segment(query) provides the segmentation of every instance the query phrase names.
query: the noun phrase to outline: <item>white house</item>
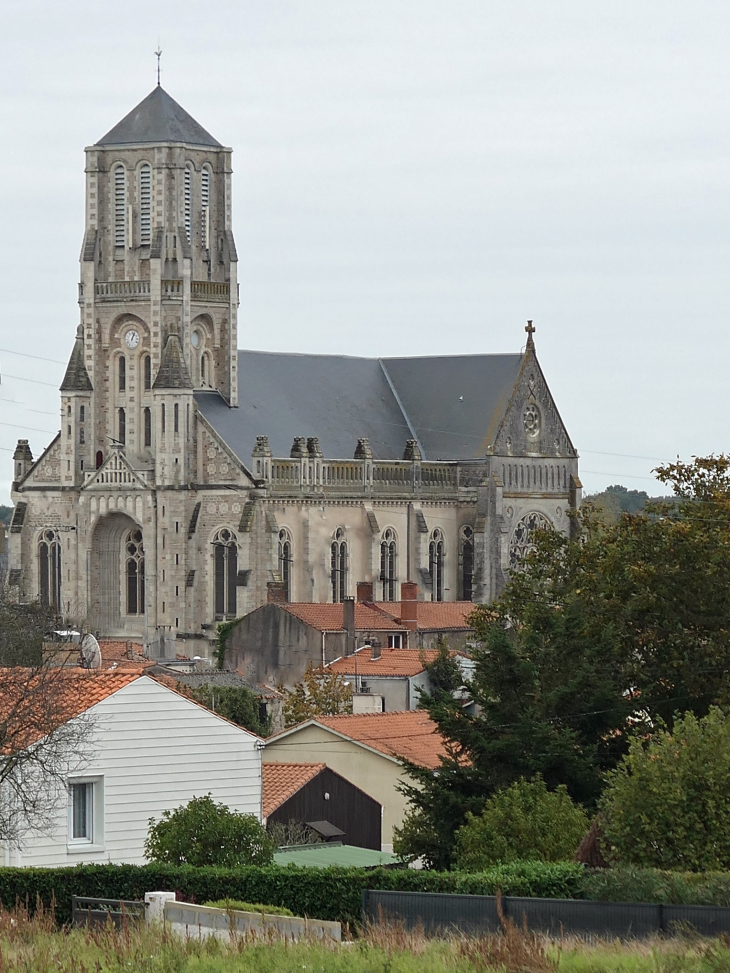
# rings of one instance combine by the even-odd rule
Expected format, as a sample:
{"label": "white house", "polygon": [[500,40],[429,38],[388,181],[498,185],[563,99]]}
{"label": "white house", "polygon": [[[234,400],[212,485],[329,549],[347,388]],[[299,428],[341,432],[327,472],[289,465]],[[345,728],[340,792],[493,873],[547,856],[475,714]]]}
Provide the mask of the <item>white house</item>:
{"label": "white house", "polygon": [[145,675],[132,671],[101,672],[77,671],[69,675],[65,689],[70,720],[86,725],[83,735],[87,752],[83,768],[68,779],[67,803],[55,813],[55,825],[47,835],[30,835],[20,847],[6,847],[6,865],[41,866],[111,862],[141,864],[145,862],[143,846],[151,816],[159,820],[163,811],[175,809],[192,798],[210,793],[214,799],[237,811],[250,813],[262,820],[262,740]]}

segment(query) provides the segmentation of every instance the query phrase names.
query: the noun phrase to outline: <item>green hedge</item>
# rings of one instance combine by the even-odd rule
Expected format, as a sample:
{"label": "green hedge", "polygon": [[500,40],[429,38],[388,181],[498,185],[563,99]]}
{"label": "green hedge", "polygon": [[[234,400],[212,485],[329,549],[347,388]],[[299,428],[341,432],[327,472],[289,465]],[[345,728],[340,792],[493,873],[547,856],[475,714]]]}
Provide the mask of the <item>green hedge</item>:
{"label": "green hedge", "polygon": [[297,915],[354,923],[360,920],[362,890],[367,888],[402,891],[446,892],[468,894],[494,894],[498,888],[506,895],[571,898],[582,897],[583,867],[569,863],[516,862],[479,874],[377,869],[372,870],[338,867],[323,869],[286,866],[223,868],[159,865],[82,865],[65,868],[0,868],[0,900],[6,908],[27,901],[32,908],[38,896],[47,908],[54,899],[57,920],[63,924],[71,920],[71,896],[97,896],[105,898],[139,900],[149,891],[175,891],[182,900],[200,903],[228,898],[285,907]]}
{"label": "green hedge", "polygon": [[661,871],[656,869],[622,866],[609,869],[587,872],[584,881],[585,898],[602,901],[645,902],[650,903],[730,906],[730,873],[724,872],[691,873]]}

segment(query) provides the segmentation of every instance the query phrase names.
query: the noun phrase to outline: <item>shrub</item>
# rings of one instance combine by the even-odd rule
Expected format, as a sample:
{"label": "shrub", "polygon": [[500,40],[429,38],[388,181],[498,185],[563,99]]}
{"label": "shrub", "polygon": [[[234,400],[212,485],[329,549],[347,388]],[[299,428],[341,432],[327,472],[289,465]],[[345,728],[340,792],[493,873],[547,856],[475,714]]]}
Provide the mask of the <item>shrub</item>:
{"label": "shrub", "polygon": [[291,916],[295,915],[290,910],[284,907],[259,904],[255,904],[229,899],[222,899],[222,900],[206,902],[203,906],[222,909],[229,911],[237,911],[263,913],[272,915]]}
{"label": "shrub", "polygon": [[586,873],[584,885],[586,898],[598,901],[614,901],[677,904],[730,906],[730,872],[703,873],[675,872],[628,866],[594,870]]}
{"label": "shrub", "polygon": [[626,756],[609,777],[609,783],[601,802],[605,816],[604,829],[610,858],[626,864],[686,871],[720,870],[730,867],[730,717],[717,708],[711,708],[707,716],[699,719],[691,713],[675,721],[672,731],[660,730],[647,739],[634,739]]}
{"label": "shrub", "polygon": [[263,827],[253,815],[234,812],[222,804],[216,804],[210,795],[195,798],[172,812],[166,810],[157,824],[152,818],[144,848],[146,857],[152,861],[177,865],[188,864],[196,866],[218,865],[231,867],[244,864],[266,865],[272,861],[274,846]]}
{"label": "shrub", "polygon": [[573,802],[564,786],[549,792],[543,779],[538,775],[530,782],[523,778],[489,798],[481,815],[468,814],[466,824],[457,831],[455,863],[456,868],[469,871],[482,871],[497,863],[521,860],[558,861],[571,859],[589,826],[589,820],[584,810]]}

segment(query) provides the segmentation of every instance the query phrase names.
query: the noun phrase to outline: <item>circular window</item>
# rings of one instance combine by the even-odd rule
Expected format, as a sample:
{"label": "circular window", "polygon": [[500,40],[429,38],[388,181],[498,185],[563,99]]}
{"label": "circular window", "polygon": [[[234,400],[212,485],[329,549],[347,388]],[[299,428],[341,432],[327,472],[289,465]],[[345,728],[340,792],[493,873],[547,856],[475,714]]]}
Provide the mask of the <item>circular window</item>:
{"label": "circular window", "polygon": [[535,404],[529,403],[525,408],[523,415],[523,421],[525,431],[529,438],[534,438],[538,436],[540,431],[540,412]]}
{"label": "circular window", "polygon": [[201,344],[201,334],[197,331],[193,331],[191,338],[191,343],[196,350]]}
{"label": "circular window", "polygon": [[514,570],[520,569],[525,558],[535,547],[534,536],[536,531],[550,529],[552,525],[548,518],[538,512],[531,512],[520,519],[514,529],[509,547],[509,567]]}

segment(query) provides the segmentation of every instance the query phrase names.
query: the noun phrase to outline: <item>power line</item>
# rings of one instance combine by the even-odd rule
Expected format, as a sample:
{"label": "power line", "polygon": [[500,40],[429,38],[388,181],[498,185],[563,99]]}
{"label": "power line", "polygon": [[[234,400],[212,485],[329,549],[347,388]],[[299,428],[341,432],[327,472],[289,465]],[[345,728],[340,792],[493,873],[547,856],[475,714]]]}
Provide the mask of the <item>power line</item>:
{"label": "power line", "polygon": [[13,424],[5,422],[0,422],[0,425],[23,430],[42,433],[50,435],[55,435],[52,431],[34,428],[23,425]]}
{"label": "power line", "polygon": [[59,364],[64,365],[68,362],[51,359],[27,353],[20,352],[9,349],[0,348],[0,352],[34,359]]}
{"label": "power line", "polygon": [[51,387],[58,390],[58,385],[55,383],[45,382],[43,381],[30,379],[5,373],[4,377],[12,379],[31,383],[35,384],[39,384]]}

